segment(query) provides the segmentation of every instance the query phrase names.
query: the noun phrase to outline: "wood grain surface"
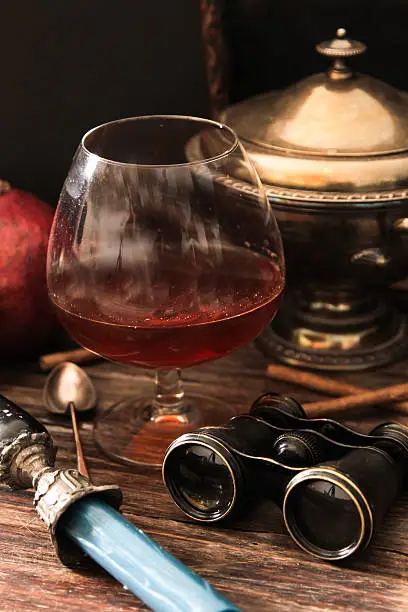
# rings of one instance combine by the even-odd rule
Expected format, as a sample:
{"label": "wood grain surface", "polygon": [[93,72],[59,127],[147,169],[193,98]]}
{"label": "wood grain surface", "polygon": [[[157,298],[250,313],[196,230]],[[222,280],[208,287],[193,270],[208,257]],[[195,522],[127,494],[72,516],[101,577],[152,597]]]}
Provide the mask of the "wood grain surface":
{"label": "wood grain surface", "polygon": [[[89,469],[95,483],[117,483],[122,487],[125,500],[122,511],[132,521],[206,579],[245,611],[353,611],[376,612],[408,610],[408,495],[404,495],[393,507],[370,548],[359,557],[342,565],[331,565],[314,559],[297,548],[285,531],[280,513],[272,503],[266,502],[244,520],[220,527],[192,524],[175,506],[165,490],[158,470],[117,465],[101,455],[93,443],[91,422],[82,422],[80,427]],[[99,568],[81,574],[64,568],[56,558],[45,527],[33,511],[31,492],[14,492],[0,487],[0,610],[10,612],[49,610],[113,612],[147,610],[139,601]],[[288,393],[303,401],[311,401],[323,396],[289,384],[268,379],[265,374],[267,362],[251,344],[227,358],[185,371],[186,390],[201,390],[232,402],[238,411],[245,412],[258,394],[270,390]],[[66,420],[47,415],[42,404],[42,388],[46,377],[35,364],[21,364],[13,367],[0,366],[0,392],[27,409],[46,424],[59,447],[58,460],[64,466],[75,462],[73,431]],[[100,411],[119,399],[134,395],[153,386],[151,377],[142,371],[100,361],[86,367],[98,390]],[[353,384],[372,388],[406,381],[408,361],[374,372],[343,375],[338,377]],[[343,414],[341,418],[361,431],[368,431],[377,423],[388,420],[407,420],[382,407],[350,415]]]}

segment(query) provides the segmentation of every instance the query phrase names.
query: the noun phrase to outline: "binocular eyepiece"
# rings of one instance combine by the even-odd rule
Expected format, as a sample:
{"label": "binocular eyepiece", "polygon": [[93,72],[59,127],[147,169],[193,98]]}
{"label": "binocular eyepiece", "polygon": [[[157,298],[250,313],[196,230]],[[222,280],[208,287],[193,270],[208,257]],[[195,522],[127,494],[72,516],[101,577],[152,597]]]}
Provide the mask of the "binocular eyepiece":
{"label": "binocular eyepiece", "polygon": [[198,521],[212,523],[225,519],[262,497],[272,498],[282,510],[285,523],[291,537],[304,550],[322,559],[333,561],[347,558],[368,545],[376,529],[403,485],[408,466],[408,427],[393,422],[380,425],[367,435],[359,433],[331,419],[308,419],[299,403],[289,397],[277,394],[265,394],[256,400],[249,413],[233,417],[222,427],[206,427],[179,437],[167,449],[163,463],[163,479],[176,504],[190,517]]}

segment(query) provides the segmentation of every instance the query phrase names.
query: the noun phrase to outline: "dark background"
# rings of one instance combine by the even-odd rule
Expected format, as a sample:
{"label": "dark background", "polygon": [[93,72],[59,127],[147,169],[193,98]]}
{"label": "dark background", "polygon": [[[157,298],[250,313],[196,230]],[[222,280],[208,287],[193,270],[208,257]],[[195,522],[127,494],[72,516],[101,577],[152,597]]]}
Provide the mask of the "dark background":
{"label": "dark background", "polygon": [[1,5],[0,63],[1,69],[0,121],[0,176],[15,185],[34,192],[54,205],[76,148],[84,132],[98,124],[117,118],[142,114],[169,113],[204,115],[210,111],[200,32],[199,0],[2,0]]}
{"label": "dark background", "polygon": [[[154,113],[173,113],[209,116],[210,107],[200,26],[200,0],[72,0],[65,2],[50,0],[2,0],[1,12],[0,176],[15,185],[34,192],[54,205],[73,155],[83,133],[99,123],[126,116]],[[227,55],[230,102],[237,101],[259,92],[285,87],[296,80],[314,72],[326,69],[328,62],[313,50],[317,42],[332,37],[338,27],[346,27],[351,37],[362,40],[368,44],[367,54],[353,60],[353,66],[408,91],[408,0],[219,0]]]}

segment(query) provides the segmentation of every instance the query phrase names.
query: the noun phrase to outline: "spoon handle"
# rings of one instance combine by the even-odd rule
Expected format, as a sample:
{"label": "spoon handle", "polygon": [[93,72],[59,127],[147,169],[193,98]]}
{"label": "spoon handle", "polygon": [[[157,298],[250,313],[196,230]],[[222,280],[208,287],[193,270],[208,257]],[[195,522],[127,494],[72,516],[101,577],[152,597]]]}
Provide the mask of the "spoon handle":
{"label": "spoon handle", "polygon": [[76,447],[77,461],[78,472],[83,476],[89,479],[89,474],[86,463],[85,459],[82,445],[79,434],[79,430],[76,415],[75,406],[74,402],[69,402],[68,406],[69,406],[71,417]]}

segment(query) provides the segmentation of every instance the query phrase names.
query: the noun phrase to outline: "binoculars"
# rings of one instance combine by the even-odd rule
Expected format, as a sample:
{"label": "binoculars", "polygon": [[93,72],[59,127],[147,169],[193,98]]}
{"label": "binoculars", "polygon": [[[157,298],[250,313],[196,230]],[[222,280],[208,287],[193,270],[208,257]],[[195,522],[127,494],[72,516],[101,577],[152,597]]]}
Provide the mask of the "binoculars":
{"label": "binoculars", "polygon": [[174,501],[186,515],[198,521],[212,523],[223,520],[261,498],[272,498],[281,509],[287,529],[293,540],[305,551],[324,560],[335,561],[347,558],[368,545],[376,529],[399,492],[403,487],[408,467],[408,427],[395,423],[386,423],[377,427],[367,435],[359,433],[331,419],[325,418],[308,419],[299,403],[291,397],[269,393],[258,398],[252,406],[249,413],[233,417],[223,426],[202,428],[177,438],[167,449],[163,463],[163,479]]}

